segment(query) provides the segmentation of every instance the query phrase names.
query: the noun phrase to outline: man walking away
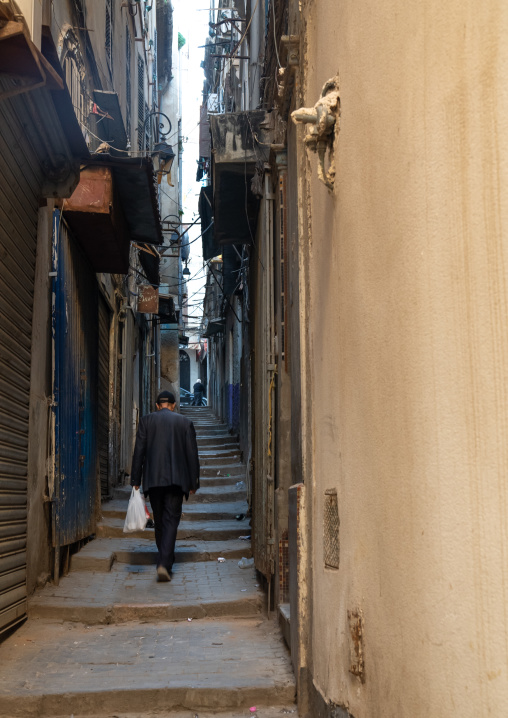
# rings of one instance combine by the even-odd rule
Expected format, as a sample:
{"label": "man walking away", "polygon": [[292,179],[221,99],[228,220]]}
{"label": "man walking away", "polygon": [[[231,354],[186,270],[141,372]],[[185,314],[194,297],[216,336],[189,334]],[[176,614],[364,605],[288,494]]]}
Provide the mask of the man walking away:
{"label": "man walking away", "polygon": [[199,378],[195,384],[194,383],[193,390],[193,406],[202,406],[202,402],[204,393],[204,386]]}
{"label": "man walking away", "polygon": [[149,496],[153,512],[155,527],[155,539],[158,550],[157,567],[157,581],[171,581],[170,575],[175,558],[174,551],[178,526],[181,518],[183,498],[195,493],[199,486],[199,474],[200,470],[195,429],[192,421],[174,411],[176,402],[174,395],[170,392],[164,391],[158,395],[156,405],[157,411],[143,417],[139,423],[131,469],[131,484],[138,491],[142,482],[144,494]]}

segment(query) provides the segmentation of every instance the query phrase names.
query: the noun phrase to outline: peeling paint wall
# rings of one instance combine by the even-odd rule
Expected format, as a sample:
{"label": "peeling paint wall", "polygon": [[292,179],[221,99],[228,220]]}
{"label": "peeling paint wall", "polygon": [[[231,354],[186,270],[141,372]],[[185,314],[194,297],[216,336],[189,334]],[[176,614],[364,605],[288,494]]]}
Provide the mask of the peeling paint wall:
{"label": "peeling paint wall", "polygon": [[[313,460],[304,480],[313,488],[308,504],[312,541],[311,658],[308,662],[314,687],[326,700],[347,708],[356,718],[508,715],[508,665],[506,596],[508,592],[508,440],[508,245],[503,235],[508,217],[508,96],[506,81],[508,66],[508,5],[500,0],[436,2],[302,0],[302,104],[313,106],[327,78],[340,74],[341,117],[336,149],[337,174],[333,193],[318,182],[316,156],[301,161],[301,201],[310,229],[301,228],[301,259],[308,264],[307,326],[310,376],[301,391],[311,397]],[[340,569],[325,568],[323,526],[326,489],[337,491],[340,526]],[[352,645],[351,615],[362,615],[361,641],[364,681],[349,670],[359,647]]]}

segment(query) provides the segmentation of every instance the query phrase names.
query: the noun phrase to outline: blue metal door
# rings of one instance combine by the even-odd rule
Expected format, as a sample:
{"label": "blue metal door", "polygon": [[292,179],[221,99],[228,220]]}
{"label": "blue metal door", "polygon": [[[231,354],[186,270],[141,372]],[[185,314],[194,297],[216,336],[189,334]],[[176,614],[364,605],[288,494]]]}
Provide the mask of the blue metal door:
{"label": "blue metal door", "polygon": [[79,247],[67,230],[59,211],[55,211],[53,219],[53,309],[54,372],[53,383],[55,432],[55,462],[53,502],[53,545],[58,548],[87,537],[95,531],[95,510],[97,491],[97,446],[96,433],[97,405],[98,289],[95,275]]}

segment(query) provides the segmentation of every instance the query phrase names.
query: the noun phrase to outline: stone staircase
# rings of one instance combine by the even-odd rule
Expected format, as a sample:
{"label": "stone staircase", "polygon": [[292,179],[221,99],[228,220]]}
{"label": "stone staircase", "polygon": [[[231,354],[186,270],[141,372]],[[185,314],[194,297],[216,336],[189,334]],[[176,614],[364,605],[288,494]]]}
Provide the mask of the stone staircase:
{"label": "stone staircase", "polygon": [[70,574],[60,580],[60,586],[48,586],[30,598],[28,623],[0,646],[0,716],[116,715],[146,709],[146,713],[186,709],[191,711],[245,709],[257,704],[259,718],[283,707],[293,713],[295,688],[289,658],[275,623],[266,619],[265,598],[254,568],[240,569],[238,559],[251,556],[244,467],[237,442],[207,407],[188,408],[182,411],[193,420],[197,431],[201,468],[200,490],[184,506],[177,539],[175,569],[171,583],[156,583],[156,551],[153,528],[127,535],[122,532],[131,487],[118,487],[112,500],[104,504],[95,539],[72,557]]}

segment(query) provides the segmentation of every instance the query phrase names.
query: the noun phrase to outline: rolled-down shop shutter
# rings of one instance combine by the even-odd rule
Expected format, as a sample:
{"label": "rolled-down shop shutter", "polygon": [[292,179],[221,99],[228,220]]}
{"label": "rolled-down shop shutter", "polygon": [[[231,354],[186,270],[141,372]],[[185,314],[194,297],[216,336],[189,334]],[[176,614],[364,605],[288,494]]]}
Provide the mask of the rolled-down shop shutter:
{"label": "rolled-down shop shutter", "polygon": [[37,234],[38,198],[41,182],[41,173],[33,152],[20,129],[14,138],[11,128],[20,126],[12,112],[11,104],[3,101],[0,105],[0,633],[15,625],[25,617],[27,604],[26,583],[27,483],[28,441],[32,319]]}
{"label": "rolled-down shop shutter", "polygon": [[99,342],[98,353],[98,430],[97,434],[101,493],[101,497],[107,497],[109,493],[108,475],[109,471],[109,362],[110,312],[106,302],[103,297],[99,294],[98,337]]}

